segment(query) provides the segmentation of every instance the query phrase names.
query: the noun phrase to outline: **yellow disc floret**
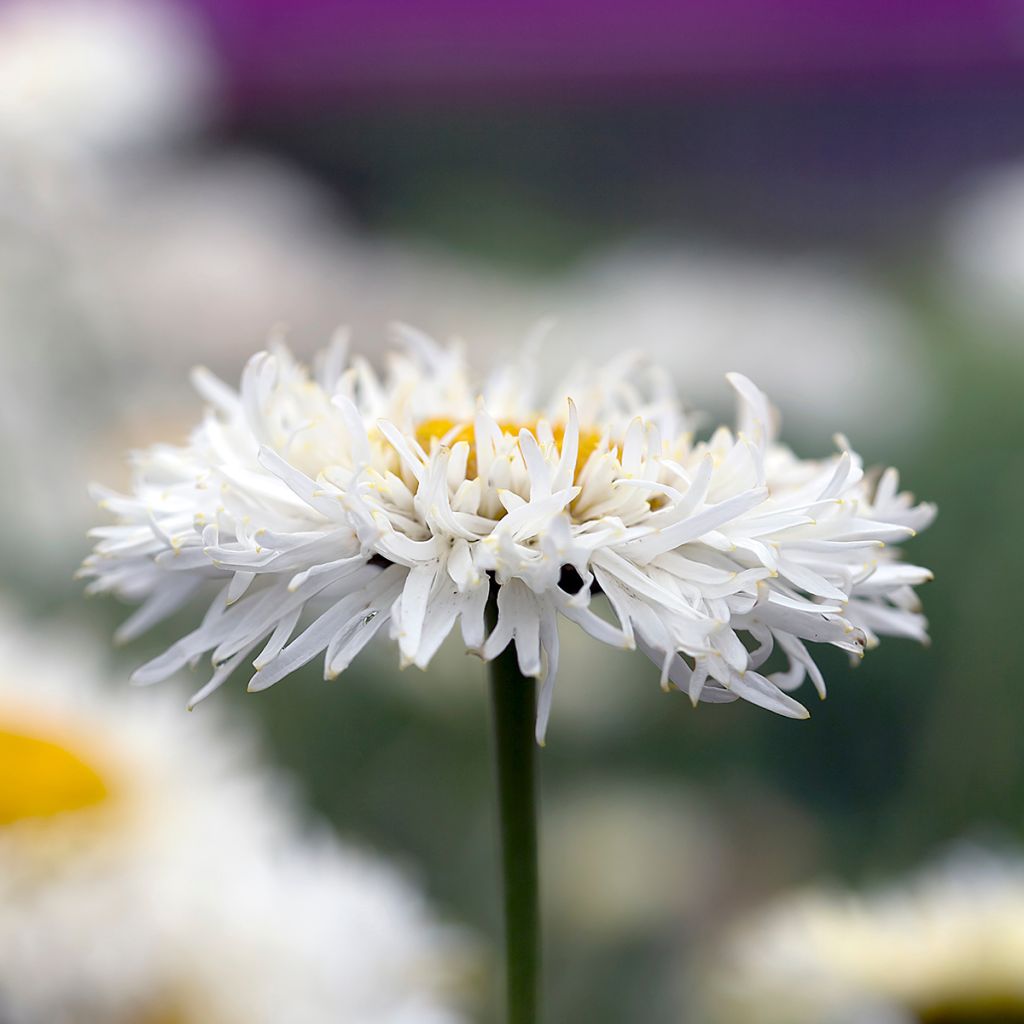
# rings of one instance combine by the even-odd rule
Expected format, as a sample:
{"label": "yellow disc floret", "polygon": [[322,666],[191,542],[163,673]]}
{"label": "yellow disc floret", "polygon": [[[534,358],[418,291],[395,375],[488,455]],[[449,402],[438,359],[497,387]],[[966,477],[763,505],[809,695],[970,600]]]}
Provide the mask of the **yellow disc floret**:
{"label": "yellow disc floret", "polygon": [[98,771],[76,753],[53,740],[0,727],[0,826],[26,819],[51,817],[66,812],[80,810],[103,802],[108,797],[108,788]]}
{"label": "yellow disc floret", "polygon": [[[471,446],[466,472],[473,476],[476,471],[475,444],[475,432],[473,424],[440,417],[423,421],[416,426],[415,434],[417,442],[429,453],[434,441],[450,444],[465,442]],[[574,477],[578,476],[593,453],[602,446],[603,436],[598,430],[580,427],[578,447]],[[504,435],[516,438],[523,429],[537,437],[538,420],[520,422],[499,420],[498,426]],[[565,424],[551,424],[551,432],[558,450],[561,451],[565,432]]]}

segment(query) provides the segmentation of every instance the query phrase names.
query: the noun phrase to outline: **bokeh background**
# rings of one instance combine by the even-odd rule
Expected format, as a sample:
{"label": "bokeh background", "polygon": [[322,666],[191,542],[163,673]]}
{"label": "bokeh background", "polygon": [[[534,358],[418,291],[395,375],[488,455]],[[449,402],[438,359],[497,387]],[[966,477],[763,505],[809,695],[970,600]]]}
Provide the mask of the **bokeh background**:
{"label": "bokeh background", "polygon": [[[201,362],[231,380],[273,332],[310,357],[337,324],[353,325],[355,347],[379,359],[395,318],[464,342],[485,369],[549,315],[552,370],[636,346],[668,364],[690,404],[713,420],[729,413],[727,370],[750,374],[782,408],[785,439],[804,454],[824,454],[842,430],[870,463],[896,463],[908,488],[941,507],[937,525],[913,543],[912,559],[936,571],[924,594],[934,644],[925,650],[891,639],[855,670],[826,651],[830,696],[805,724],[776,718],[746,704],[700,707],[659,691],[654,666],[567,637],[542,773],[548,1007],[553,1022],[666,1022],[684,1019],[690,963],[734,917],[794,885],[827,878],[859,885],[907,870],[968,839],[1012,847],[1024,839],[1023,689],[1019,678],[1024,448],[1024,5],[1008,0],[912,4],[737,0],[712,5],[643,0],[630,4],[284,0],[190,0],[175,7],[101,0],[5,3],[0,6],[0,553],[4,599],[41,620],[72,616],[104,643],[126,611],[108,600],[85,603],[72,576],[97,515],[84,491],[89,479],[125,484],[124,453],[157,439],[183,439],[199,408],[186,371]],[[341,835],[378,850],[416,876],[440,911],[492,946],[499,933],[495,824],[485,681],[480,663],[447,646],[428,672],[398,672],[394,652],[382,644],[331,685],[313,667],[257,697],[230,686],[216,698],[263,732],[272,756]],[[181,626],[172,622],[115,657],[112,680],[167,644]],[[494,985],[483,982],[477,1018],[494,1020]]]}

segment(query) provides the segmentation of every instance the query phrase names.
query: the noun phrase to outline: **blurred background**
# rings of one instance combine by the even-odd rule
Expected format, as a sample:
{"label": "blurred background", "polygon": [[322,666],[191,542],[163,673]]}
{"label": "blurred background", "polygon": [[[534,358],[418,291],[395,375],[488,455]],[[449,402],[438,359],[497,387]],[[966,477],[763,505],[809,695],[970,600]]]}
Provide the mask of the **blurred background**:
{"label": "blurred background", "polygon": [[[460,335],[482,369],[494,363],[544,315],[557,319],[550,346],[556,364],[642,347],[670,368],[689,403],[713,420],[731,414],[725,372],[748,373],[783,410],[784,438],[804,455],[826,454],[841,430],[869,462],[899,465],[905,486],[941,507],[937,525],[913,543],[911,558],[937,574],[923,594],[934,642],[927,651],[890,639],[853,672],[838,651],[822,653],[831,696],[801,725],[742,704],[692,709],[684,696],[661,694],[653,665],[565,636],[566,650],[542,769],[548,1015],[565,1024],[692,1019],[694,967],[726,927],[794,886],[822,882],[859,887],[899,876],[967,841],[1013,851],[1024,839],[1023,693],[1017,668],[1024,492],[1024,4],[1016,0],[945,0],[931,4],[731,0],[713,5],[642,0],[629,4],[286,0],[184,0],[176,6],[124,0],[5,0],[0,5],[0,554],[4,602],[39,622],[72,616],[101,649],[126,610],[108,601],[85,603],[72,577],[97,516],[84,490],[89,479],[125,485],[124,453],[155,440],[183,440],[199,411],[186,371],[201,362],[231,381],[272,332],[309,358],[339,323],[353,325],[355,348],[379,358],[389,320],[405,319],[443,338]],[[329,686],[315,667],[257,697],[230,686],[216,699],[262,735],[267,754],[341,838],[375,850],[415,878],[440,916],[475,934],[486,964],[499,931],[489,723],[482,667],[452,644],[427,671],[398,673],[394,652],[382,645]],[[173,621],[109,662],[111,683],[179,634]],[[473,1019],[494,1021],[493,971],[483,968]]]}

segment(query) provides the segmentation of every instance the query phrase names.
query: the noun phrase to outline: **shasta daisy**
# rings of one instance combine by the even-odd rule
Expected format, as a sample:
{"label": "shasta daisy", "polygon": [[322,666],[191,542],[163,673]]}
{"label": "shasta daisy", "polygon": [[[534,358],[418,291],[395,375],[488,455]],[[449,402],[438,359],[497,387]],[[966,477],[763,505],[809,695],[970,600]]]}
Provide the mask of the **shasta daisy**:
{"label": "shasta daisy", "polygon": [[[446,348],[405,326],[383,376],[360,357],[348,359],[343,335],[335,339],[312,376],[281,344],[250,359],[237,392],[201,369],[194,380],[209,409],[185,446],[159,445],[135,455],[132,493],[96,492],[116,523],[95,530],[96,548],[83,567],[94,591],[112,592],[142,605],[119,631],[126,641],[205,593],[208,607],[200,625],[134,674],[138,683],[156,682],[210,653],[214,673],[192,700],[202,700],[247,661],[255,668],[248,688],[262,691],[320,655],[328,678],[341,672],[385,625],[405,663],[424,667],[457,626],[467,647],[492,660],[513,642],[521,674],[542,679],[536,735],[544,737],[558,661],[558,621],[569,620],[603,643],[644,651],[660,668],[662,686],[683,689],[695,702],[743,699],[792,718],[808,715],[790,693],[808,676],[823,696],[825,683],[806,645],[825,642],[858,657],[882,635],[927,637],[913,588],[931,577],[928,570],[903,562],[892,545],[930,524],[935,510],[900,493],[893,470],[874,482],[845,438],[826,460],[802,460],[776,440],[776,417],[765,396],[743,375],[728,376],[739,400],[739,422],[699,441],[665,373],[629,354],[598,370],[580,370],[545,395],[539,385],[543,367],[536,355],[503,367],[478,387],[458,347]],[[484,609],[495,590],[497,622],[488,630]],[[603,593],[610,614],[593,600]]]}

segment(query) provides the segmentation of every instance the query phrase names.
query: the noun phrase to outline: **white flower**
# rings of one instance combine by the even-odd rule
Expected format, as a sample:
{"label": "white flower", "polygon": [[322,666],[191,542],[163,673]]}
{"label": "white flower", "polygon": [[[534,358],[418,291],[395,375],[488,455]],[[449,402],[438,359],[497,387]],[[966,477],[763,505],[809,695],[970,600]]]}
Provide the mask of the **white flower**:
{"label": "white flower", "polygon": [[214,72],[205,41],[181,8],[153,0],[15,0],[0,7],[0,136],[7,144],[59,155],[101,154],[144,143],[159,142],[205,121],[213,94]]}
{"label": "white flower", "polygon": [[140,1021],[173,1020],[179,1024],[274,1024],[286,1020],[329,1024],[453,1024],[461,1018],[447,1005],[445,991],[458,964],[452,934],[433,921],[418,893],[390,868],[300,827],[290,793],[255,759],[252,744],[234,723],[189,718],[171,693],[154,704],[127,690],[106,688],[81,636],[54,629],[40,629],[0,616],[0,938],[0,1012],[6,1024],[136,1024]]}
{"label": "white flower", "polygon": [[1019,860],[973,851],[964,853],[901,884],[868,895],[814,890],[792,896],[738,927],[716,955],[703,984],[707,1020],[720,1024],[908,1024],[983,1021],[1024,1021],[1024,864]]}
{"label": "white flower", "polygon": [[857,267],[825,251],[799,259],[777,253],[688,246],[633,246],[598,254],[555,285],[542,310],[557,310],[560,335],[600,359],[620,350],[622,337],[642,337],[645,352],[686,383],[687,397],[703,408],[712,407],[723,372],[738,365],[787,410],[787,422],[799,437],[840,422],[860,436],[883,438],[893,431],[914,435],[929,419],[930,363],[924,340],[908,312],[893,295],[875,285]]}
{"label": "white flower", "polygon": [[[144,603],[120,631],[128,640],[209,589],[211,602],[200,626],[135,673],[137,683],[157,682],[211,651],[216,671],[192,700],[202,700],[246,661],[257,668],[248,688],[261,691],[322,654],[327,678],[338,675],[385,624],[404,661],[423,668],[457,624],[467,647],[492,660],[513,640],[522,674],[542,678],[537,734],[543,738],[558,660],[558,620],[567,618],[604,643],[643,650],[660,666],[662,686],[685,690],[694,702],[744,699],[793,718],[808,714],[789,694],[808,674],[821,694],[825,685],[804,643],[825,642],[857,655],[880,634],[925,636],[911,587],[929,578],[927,570],[902,563],[886,543],[907,538],[930,521],[934,511],[897,494],[893,473],[874,489],[846,442],[826,461],[803,461],[774,441],[773,414],[764,396],[744,376],[730,375],[741,404],[738,432],[720,427],[707,442],[697,442],[664,374],[627,355],[598,371],[579,371],[544,400],[538,391],[542,362],[528,358],[493,375],[479,396],[459,353],[403,327],[407,354],[393,356],[384,380],[361,358],[348,363],[340,340],[325,353],[315,380],[281,347],[250,360],[237,393],[202,370],[194,379],[211,408],[186,447],[159,445],[136,457],[133,494],[97,493],[117,524],[97,529],[97,548],[84,567],[92,588]],[[493,580],[497,588],[497,625],[488,633],[484,613]],[[595,589],[608,598],[612,621],[590,608]],[[761,674],[776,647],[783,667]]]}

